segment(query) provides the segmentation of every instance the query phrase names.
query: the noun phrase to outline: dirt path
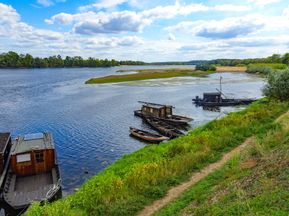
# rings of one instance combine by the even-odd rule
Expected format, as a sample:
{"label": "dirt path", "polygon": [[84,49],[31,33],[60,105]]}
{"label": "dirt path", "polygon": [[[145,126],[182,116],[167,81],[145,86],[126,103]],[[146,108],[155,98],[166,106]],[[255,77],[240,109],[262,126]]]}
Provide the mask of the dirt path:
{"label": "dirt path", "polygon": [[223,155],[222,159],[216,162],[209,165],[199,172],[193,174],[193,175],[189,181],[181,184],[169,190],[166,196],[161,199],[154,201],[151,205],[147,206],[141,211],[138,214],[138,216],[146,216],[151,215],[176,198],[186,190],[207,176],[221,167],[229,160],[243,149],[254,142],[254,137],[253,139],[252,137],[247,139],[244,143],[227,153]]}
{"label": "dirt path", "polygon": [[[153,214],[160,209],[173,200],[179,196],[185,191],[201,180],[206,177],[213,172],[220,168],[235,155],[245,148],[249,145],[250,145],[255,141],[255,137],[252,137],[247,139],[244,143],[227,153],[223,155],[222,159],[216,162],[209,165],[200,171],[201,172],[194,173],[189,181],[181,184],[169,190],[166,196],[161,199],[155,201],[150,205],[146,206],[143,210],[138,213],[138,216],[148,216]],[[283,120],[289,119],[289,110],[274,121],[277,122],[281,124],[282,125],[283,124]]]}

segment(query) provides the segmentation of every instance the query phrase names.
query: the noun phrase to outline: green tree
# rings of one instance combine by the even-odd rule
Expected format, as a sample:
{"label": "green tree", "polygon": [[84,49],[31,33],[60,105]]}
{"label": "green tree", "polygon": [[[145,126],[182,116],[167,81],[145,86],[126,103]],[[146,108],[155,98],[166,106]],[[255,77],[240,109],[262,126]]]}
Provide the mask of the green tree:
{"label": "green tree", "polygon": [[281,100],[289,100],[289,69],[287,69],[283,70],[275,71],[269,74],[268,78],[268,82],[264,89],[263,90],[264,95],[268,97],[275,98]]}

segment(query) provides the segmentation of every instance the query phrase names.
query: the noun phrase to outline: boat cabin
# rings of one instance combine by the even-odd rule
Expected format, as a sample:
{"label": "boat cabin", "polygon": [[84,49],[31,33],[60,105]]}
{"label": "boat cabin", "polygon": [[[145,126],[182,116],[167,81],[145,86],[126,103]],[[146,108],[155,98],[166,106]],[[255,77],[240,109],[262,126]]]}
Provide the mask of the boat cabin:
{"label": "boat cabin", "polygon": [[0,174],[2,173],[6,164],[7,162],[8,164],[8,159],[11,147],[12,146],[11,137],[10,133],[0,133]]}
{"label": "boat cabin", "polygon": [[47,133],[38,133],[34,134],[29,134],[24,136],[20,136],[16,139],[15,143],[12,148],[11,155],[11,169],[13,173],[17,176],[25,176],[38,174],[48,172],[54,168],[55,164],[55,152],[52,138],[51,134]]}
{"label": "boat cabin", "polygon": [[167,117],[172,115],[172,111],[173,107],[168,105],[155,104],[151,103],[146,103],[142,105],[141,112],[143,115],[147,115],[160,118],[167,118]]}
{"label": "boat cabin", "polygon": [[203,96],[203,100],[207,102],[221,102],[222,96],[221,98],[221,93],[219,92],[215,92],[211,93],[204,93]]}

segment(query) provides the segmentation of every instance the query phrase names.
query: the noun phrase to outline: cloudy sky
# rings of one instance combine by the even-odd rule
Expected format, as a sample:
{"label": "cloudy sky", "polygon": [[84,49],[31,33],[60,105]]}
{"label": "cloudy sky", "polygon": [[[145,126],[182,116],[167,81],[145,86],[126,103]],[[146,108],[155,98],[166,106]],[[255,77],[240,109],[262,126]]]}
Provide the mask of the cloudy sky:
{"label": "cloudy sky", "polygon": [[245,0],[241,1],[223,0],[107,0],[0,0],[0,52],[6,52],[12,50],[21,53],[30,53],[35,56],[63,55],[104,58],[140,60],[151,62],[158,61],[183,61],[195,59],[239,58],[268,56],[274,53],[284,53],[289,51],[289,0]]}

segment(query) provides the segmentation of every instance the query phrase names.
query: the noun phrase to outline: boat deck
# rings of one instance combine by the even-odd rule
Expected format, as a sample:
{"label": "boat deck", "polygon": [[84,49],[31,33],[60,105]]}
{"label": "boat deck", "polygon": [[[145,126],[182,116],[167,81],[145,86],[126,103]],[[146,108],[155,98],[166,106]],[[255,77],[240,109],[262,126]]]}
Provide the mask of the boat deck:
{"label": "boat deck", "polygon": [[9,204],[20,208],[31,203],[33,201],[42,201],[46,199],[46,195],[49,190],[53,187],[53,182],[56,183],[57,179],[56,173],[54,168],[53,172],[43,173],[36,175],[27,176],[23,177],[16,177],[16,175],[10,173],[10,183],[8,189],[4,193],[4,198]]}

